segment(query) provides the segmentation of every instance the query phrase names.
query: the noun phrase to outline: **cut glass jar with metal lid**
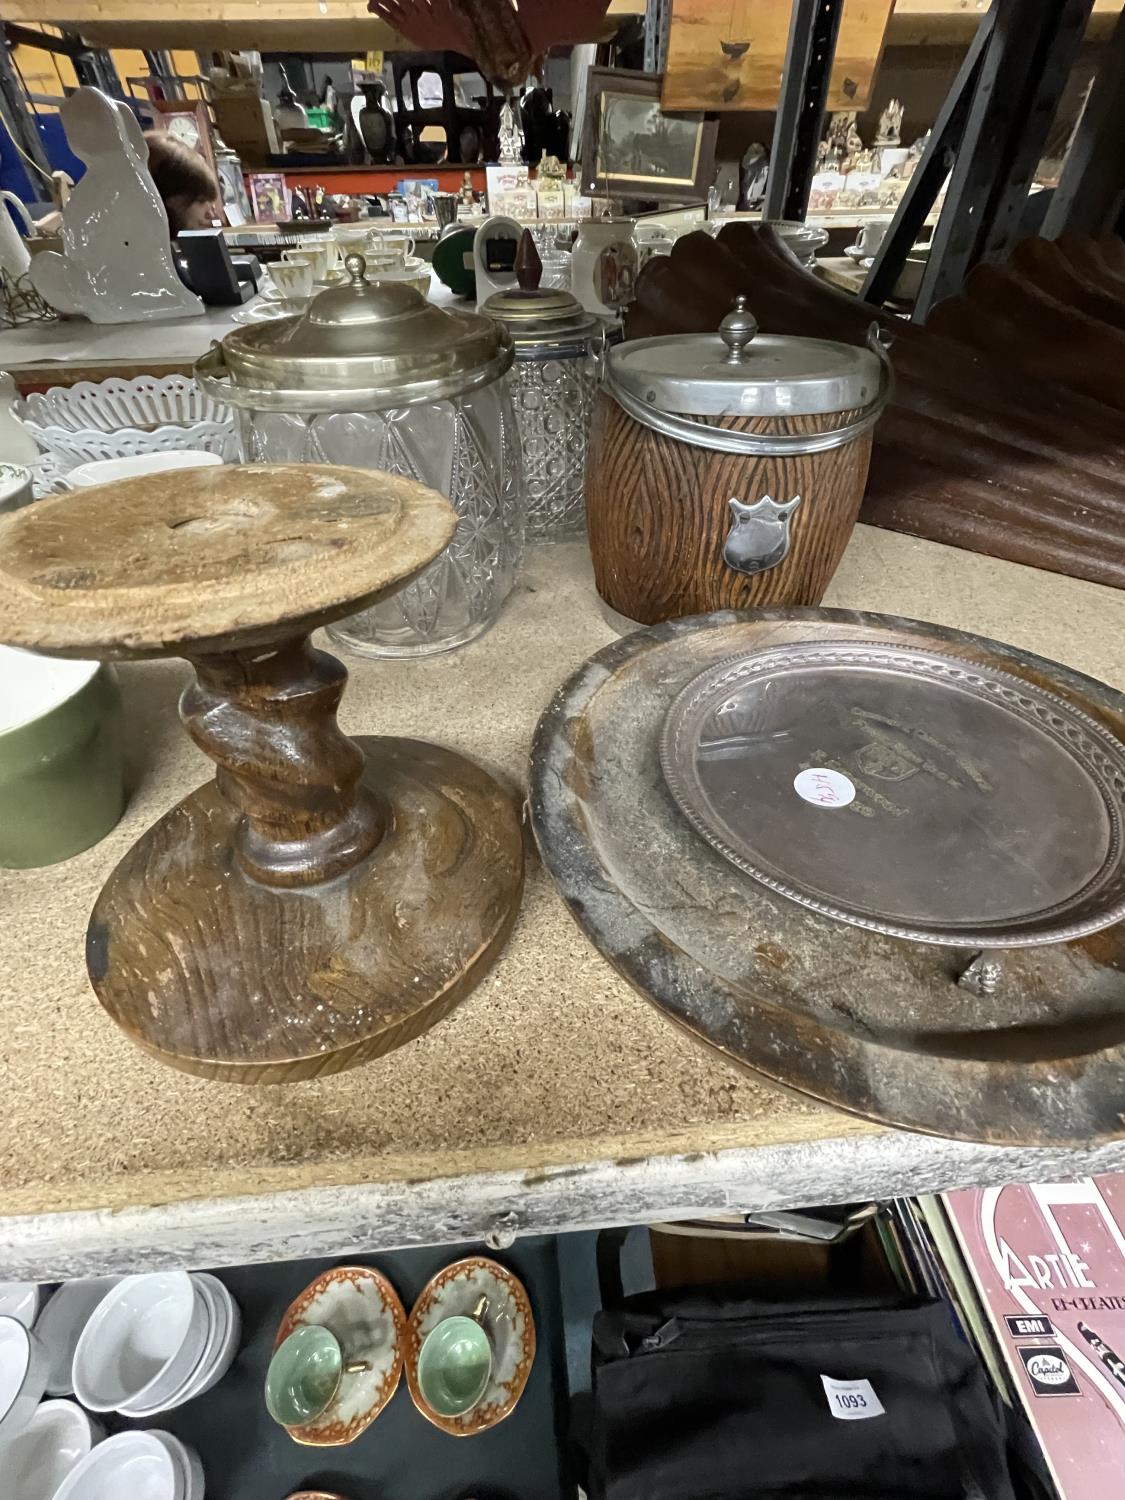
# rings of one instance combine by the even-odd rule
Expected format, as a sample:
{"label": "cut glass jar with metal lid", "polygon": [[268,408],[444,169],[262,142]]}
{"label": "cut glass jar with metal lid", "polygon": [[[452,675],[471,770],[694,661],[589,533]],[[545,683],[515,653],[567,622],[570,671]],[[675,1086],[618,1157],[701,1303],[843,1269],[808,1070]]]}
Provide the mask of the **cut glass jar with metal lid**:
{"label": "cut glass jar with metal lid", "polygon": [[543,540],[558,540],[582,534],[585,528],[584,481],[588,436],[599,371],[598,354],[603,342],[603,325],[566,290],[540,288],[542,263],[529,231],[525,230],[515,262],[519,288],[495,293],[486,300],[481,310],[508,328],[516,352],[511,382],[522,447],[529,536]]}
{"label": "cut glass jar with metal lid", "polygon": [[433,307],[414,289],[400,283],[367,281],[363,256],[347,257],[348,282],[318,294],[301,315],[236,329],[199,361],[195,374],[202,387],[237,409],[246,461],[330,463],[378,469],[418,480],[447,495],[460,520],[448,549],[407,587],[379,604],[329,628],[340,644],[368,655],[406,657],[443,652],[473,639],[493,623],[512,587],[522,554],[525,523],[520,451],[508,377],[514,351],[506,329],[487,317]]}
{"label": "cut glass jar with metal lid", "polygon": [[875,324],[864,348],[829,340],[762,334],[742,295],[714,333],[662,335],[630,341],[610,350],[592,422],[586,485],[587,518],[597,588],[613,616],[644,624],[721,609],[819,604],[846,546],[862,504],[875,424],[892,394],[891,368]]}

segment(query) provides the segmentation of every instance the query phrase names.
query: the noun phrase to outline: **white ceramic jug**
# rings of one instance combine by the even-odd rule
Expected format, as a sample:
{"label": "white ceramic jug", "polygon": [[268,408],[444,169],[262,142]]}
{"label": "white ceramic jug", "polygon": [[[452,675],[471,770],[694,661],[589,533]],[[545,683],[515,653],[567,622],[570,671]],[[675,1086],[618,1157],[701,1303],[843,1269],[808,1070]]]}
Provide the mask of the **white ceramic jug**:
{"label": "white ceramic jug", "polygon": [[0,194],[0,266],[14,281],[27,272],[30,262],[30,255],[22,236],[3,205],[10,204],[22,220],[30,237],[35,233],[34,226],[21,200],[12,192],[3,189]]}

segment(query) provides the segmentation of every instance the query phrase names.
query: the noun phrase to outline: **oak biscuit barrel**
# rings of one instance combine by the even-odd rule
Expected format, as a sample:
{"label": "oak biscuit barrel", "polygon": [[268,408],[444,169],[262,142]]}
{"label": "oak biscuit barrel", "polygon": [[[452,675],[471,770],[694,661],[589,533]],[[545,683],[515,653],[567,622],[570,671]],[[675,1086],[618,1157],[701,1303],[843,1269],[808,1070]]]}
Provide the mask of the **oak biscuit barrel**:
{"label": "oak biscuit barrel", "polygon": [[873,325],[867,348],[808,338],[757,335],[757,323],[740,296],[715,335],[668,335],[630,342],[609,350],[604,387],[595,405],[586,476],[587,519],[597,587],[610,611],[642,624],[729,608],[819,604],[853,531],[866,484],[874,424],[890,397],[890,363]]}

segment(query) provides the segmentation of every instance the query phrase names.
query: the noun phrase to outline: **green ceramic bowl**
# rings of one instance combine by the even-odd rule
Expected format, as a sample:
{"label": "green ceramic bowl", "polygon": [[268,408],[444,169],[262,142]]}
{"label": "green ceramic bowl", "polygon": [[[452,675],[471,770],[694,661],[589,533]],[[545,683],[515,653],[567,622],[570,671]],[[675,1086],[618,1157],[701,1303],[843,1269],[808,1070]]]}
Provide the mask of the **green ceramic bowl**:
{"label": "green ceramic bowl", "polygon": [[125,803],[122,746],[122,714],[119,688],[112,668],[95,662],[59,660],[0,646],[0,867],[21,868],[51,865],[96,844],[120,819]]}
{"label": "green ceramic bowl", "polygon": [[326,1410],[339,1389],[343,1371],[343,1357],[339,1342],[329,1329],[318,1325],[302,1325],[286,1338],[273,1354],[267,1373],[265,1388],[265,1402],[270,1415],[278,1423],[287,1427],[300,1427],[313,1420]]}
{"label": "green ceramic bowl", "polygon": [[445,1319],[428,1334],[420,1349],[417,1365],[417,1382],[424,1400],[437,1415],[448,1418],[464,1415],[478,1404],[486,1391],[492,1371],[492,1349],[488,1334],[479,1322],[472,1317],[457,1315]]}

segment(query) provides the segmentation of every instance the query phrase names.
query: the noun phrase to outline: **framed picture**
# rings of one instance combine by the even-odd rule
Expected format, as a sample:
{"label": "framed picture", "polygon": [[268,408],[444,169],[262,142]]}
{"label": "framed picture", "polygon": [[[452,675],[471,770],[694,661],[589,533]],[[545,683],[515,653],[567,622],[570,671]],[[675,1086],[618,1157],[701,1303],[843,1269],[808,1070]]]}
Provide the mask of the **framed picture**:
{"label": "framed picture", "polygon": [[712,177],[718,122],[699,113],[667,114],[660,107],[662,75],[597,68],[588,70],[581,159],[583,192],[588,195],[639,197],[665,201],[705,200]]}
{"label": "framed picture", "polygon": [[[771,0],[670,0],[671,20],[661,99],[667,110],[776,111],[787,50],[792,5]],[[843,7],[826,105],[828,112],[868,109],[893,5],[891,0],[847,0]]]}
{"label": "framed picture", "polygon": [[219,157],[217,164],[219,182],[222,192],[223,206],[228,224],[232,227],[238,227],[246,223],[252,216],[252,209],[239,159],[233,155],[224,155]]}
{"label": "framed picture", "polygon": [[290,200],[283,173],[260,173],[250,175],[248,179],[249,196],[256,221],[276,223],[286,221],[290,218]]}

